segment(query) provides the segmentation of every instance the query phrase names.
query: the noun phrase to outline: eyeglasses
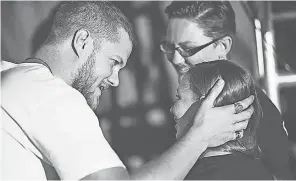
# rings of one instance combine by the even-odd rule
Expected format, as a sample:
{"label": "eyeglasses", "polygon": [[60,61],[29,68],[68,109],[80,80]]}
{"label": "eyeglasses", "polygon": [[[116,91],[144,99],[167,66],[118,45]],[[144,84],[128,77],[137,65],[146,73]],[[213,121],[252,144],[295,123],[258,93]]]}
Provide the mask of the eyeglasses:
{"label": "eyeglasses", "polygon": [[168,43],[169,42],[163,41],[160,45],[160,50],[166,54],[173,54],[175,51],[176,49],[180,54],[184,58],[192,56],[203,49],[212,44],[223,38],[217,38],[219,39],[215,39],[210,42],[203,45],[191,48],[188,48],[184,49],[180,47],[176,47],[172,44]]}

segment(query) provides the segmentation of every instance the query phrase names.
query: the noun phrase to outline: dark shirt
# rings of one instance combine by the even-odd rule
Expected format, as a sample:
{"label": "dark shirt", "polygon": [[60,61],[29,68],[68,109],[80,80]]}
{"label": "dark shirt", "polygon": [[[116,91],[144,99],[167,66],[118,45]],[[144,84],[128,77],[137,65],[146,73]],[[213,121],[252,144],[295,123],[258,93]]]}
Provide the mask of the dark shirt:
{"label": "dark shirt", "polygon": [[[288,138],[283,127],[283,121],[279,111],[263,91],[257,87],[256,89],[258,98],[262,108],[263,113],[263,117],[260,121],[259,129],[257,129],[258,141],[260,147],[262,151],[262,157],[261,161],[248,158],[243,155],[238,156],[236,155],[228,155],[204,158],[198,161],[187,175],[186,179],[192,179],[196,180],[201,179],[217,179],[221,180],[226,179],[237,179],[241,180],[245,179],[250,180],[255,179],[259,180],[264,179],[271,179],[269,173],[273,175],[278,179],[292,180],[293,176],[289,164],[289,143]],[[262,174],[257,172],[262,168]],[[270,178],[262,178],[267,176]]]}
{"label": "dark shirt", "polygon": [[185,180],[273,180],[273,176],[269,173],[260,160],[252,158],[252,157],[245,155],[241,153],[234,153],[232,154],[225,155],[206,157],[201,159],[197,162],[186,176]]}
{"label": "dark shirt", "polygon": [[257,130],[258,138],[258,142],[263,154],[262,161],[268,170],[278,179],[293,179],[292,173],[289,164],[289,144],[288,137],[285,132],[283,126],[283,121],[280,113],[275,106],[267,96],[261,89],[257,87],[256,89],[258,98],[262,108],[263,113],[263,117],[260,121],[259,127]]}

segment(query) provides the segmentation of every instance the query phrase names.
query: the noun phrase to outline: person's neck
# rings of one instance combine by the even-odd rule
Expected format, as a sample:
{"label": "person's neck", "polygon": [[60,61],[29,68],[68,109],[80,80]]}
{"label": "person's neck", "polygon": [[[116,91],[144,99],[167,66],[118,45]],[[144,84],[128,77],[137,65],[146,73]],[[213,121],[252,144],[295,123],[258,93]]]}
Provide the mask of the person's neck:
{"label": "person's neck", "polygon": [[214,151],[206,150],[204,154],[203,153],[203,157],[207,157],[218,156],[231,154],[231,152],[219,151]]}
{"label": "person's neck", "polygon": [[62,52],[64,52],[62,46],[48,45],[42,45],[37,51],[33,57],[31,58],[38,58],[45,62],[49,67],[53,75],[60,78],[70,85],[72,84],[72,72],[71,70],[72,66],[67,62],[70,62],[67,58]]}

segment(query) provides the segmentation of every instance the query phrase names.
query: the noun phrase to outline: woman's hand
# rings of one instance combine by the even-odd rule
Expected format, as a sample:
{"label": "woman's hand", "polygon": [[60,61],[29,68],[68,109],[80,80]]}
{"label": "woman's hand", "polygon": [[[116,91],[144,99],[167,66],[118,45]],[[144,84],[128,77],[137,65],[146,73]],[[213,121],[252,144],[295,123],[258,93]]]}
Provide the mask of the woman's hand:
{"label": "woman's hand", "polygon": [[248,120],[254,112],[253,106],[250,106],[254,100],[254,96],[251,96],[245,99],[234,104],[218,107],[213,106],[216,99],[222,90],[224,86],[224,80],[218,80],[211,90],[210,94],[201,102],[200,101],[193,103],[181,119],[186,119],[190,120],[194,119],[193,125],[190,127],[191,131],[203,136],[203,140],[207,143],[208,147],[215,147],[237,138],[237,131],[240,131],[246,128],[248,124]]}

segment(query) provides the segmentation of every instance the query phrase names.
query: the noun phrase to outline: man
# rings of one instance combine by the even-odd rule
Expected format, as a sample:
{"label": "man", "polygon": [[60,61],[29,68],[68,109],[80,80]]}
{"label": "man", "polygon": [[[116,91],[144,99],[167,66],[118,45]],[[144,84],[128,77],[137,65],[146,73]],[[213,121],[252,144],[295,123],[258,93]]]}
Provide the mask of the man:
{"label": "man", "polygon": [[[198,63],[220,59],[225,59],[231,49],[232,41],[236,31],[235,14],[229,1],[175,1],[165,9],[169,19],[166,40],[161,46],[161,50],[166,54],[167,58],[174,66],[179,74],[179,78],[191,67]],[[292,175],[289,166],[289,145],[288,138],[284,129],[280,113],[276,108],[271,101],[261,89],[257,87],[256,91],[263,110],[263,119],[261,120],[258,132],[258,139],[260,147],[263,153],[263,161],[265,165],[274,176],[279,179],[292,179]]]}
{"label": "man", "polygon": [[[208,147],[216,146],[239,137],[237,132],[247,127],[247,121],[253,113],[252,96],[236,104],[217,108],[212,107],[215,99],[223,88],[223,80],[219,80],[205,100],[201,105],[193,104],[181,119],[195,119],[194,123],[187,134],[182,137],[176,144],[158,158],[146,164],[135,173],[129,175],[121,161],[104,138],[97,119],[93,111],[99,104],[99,96],[110,86],[118,86],[119,82],[118,73],[124,67],[131,52],[134,40],[131,25],[124,15],[109,2],[66,2],[60,6],[57,12],[48,38],[38,50],[33,58],[28,58],[25,62],[6,69],[1,72],[2,90],[2,99],[1,110],[3,123],[1,132],[3,139],[3,179],[34,179],[43,180],[49,178],[48,173],[56,171],[61,179],[136,179],[183,179],[203,151]],[[195,110],[200,106],[197,115]],[[237,112],[249,108],[242,112]]]}

